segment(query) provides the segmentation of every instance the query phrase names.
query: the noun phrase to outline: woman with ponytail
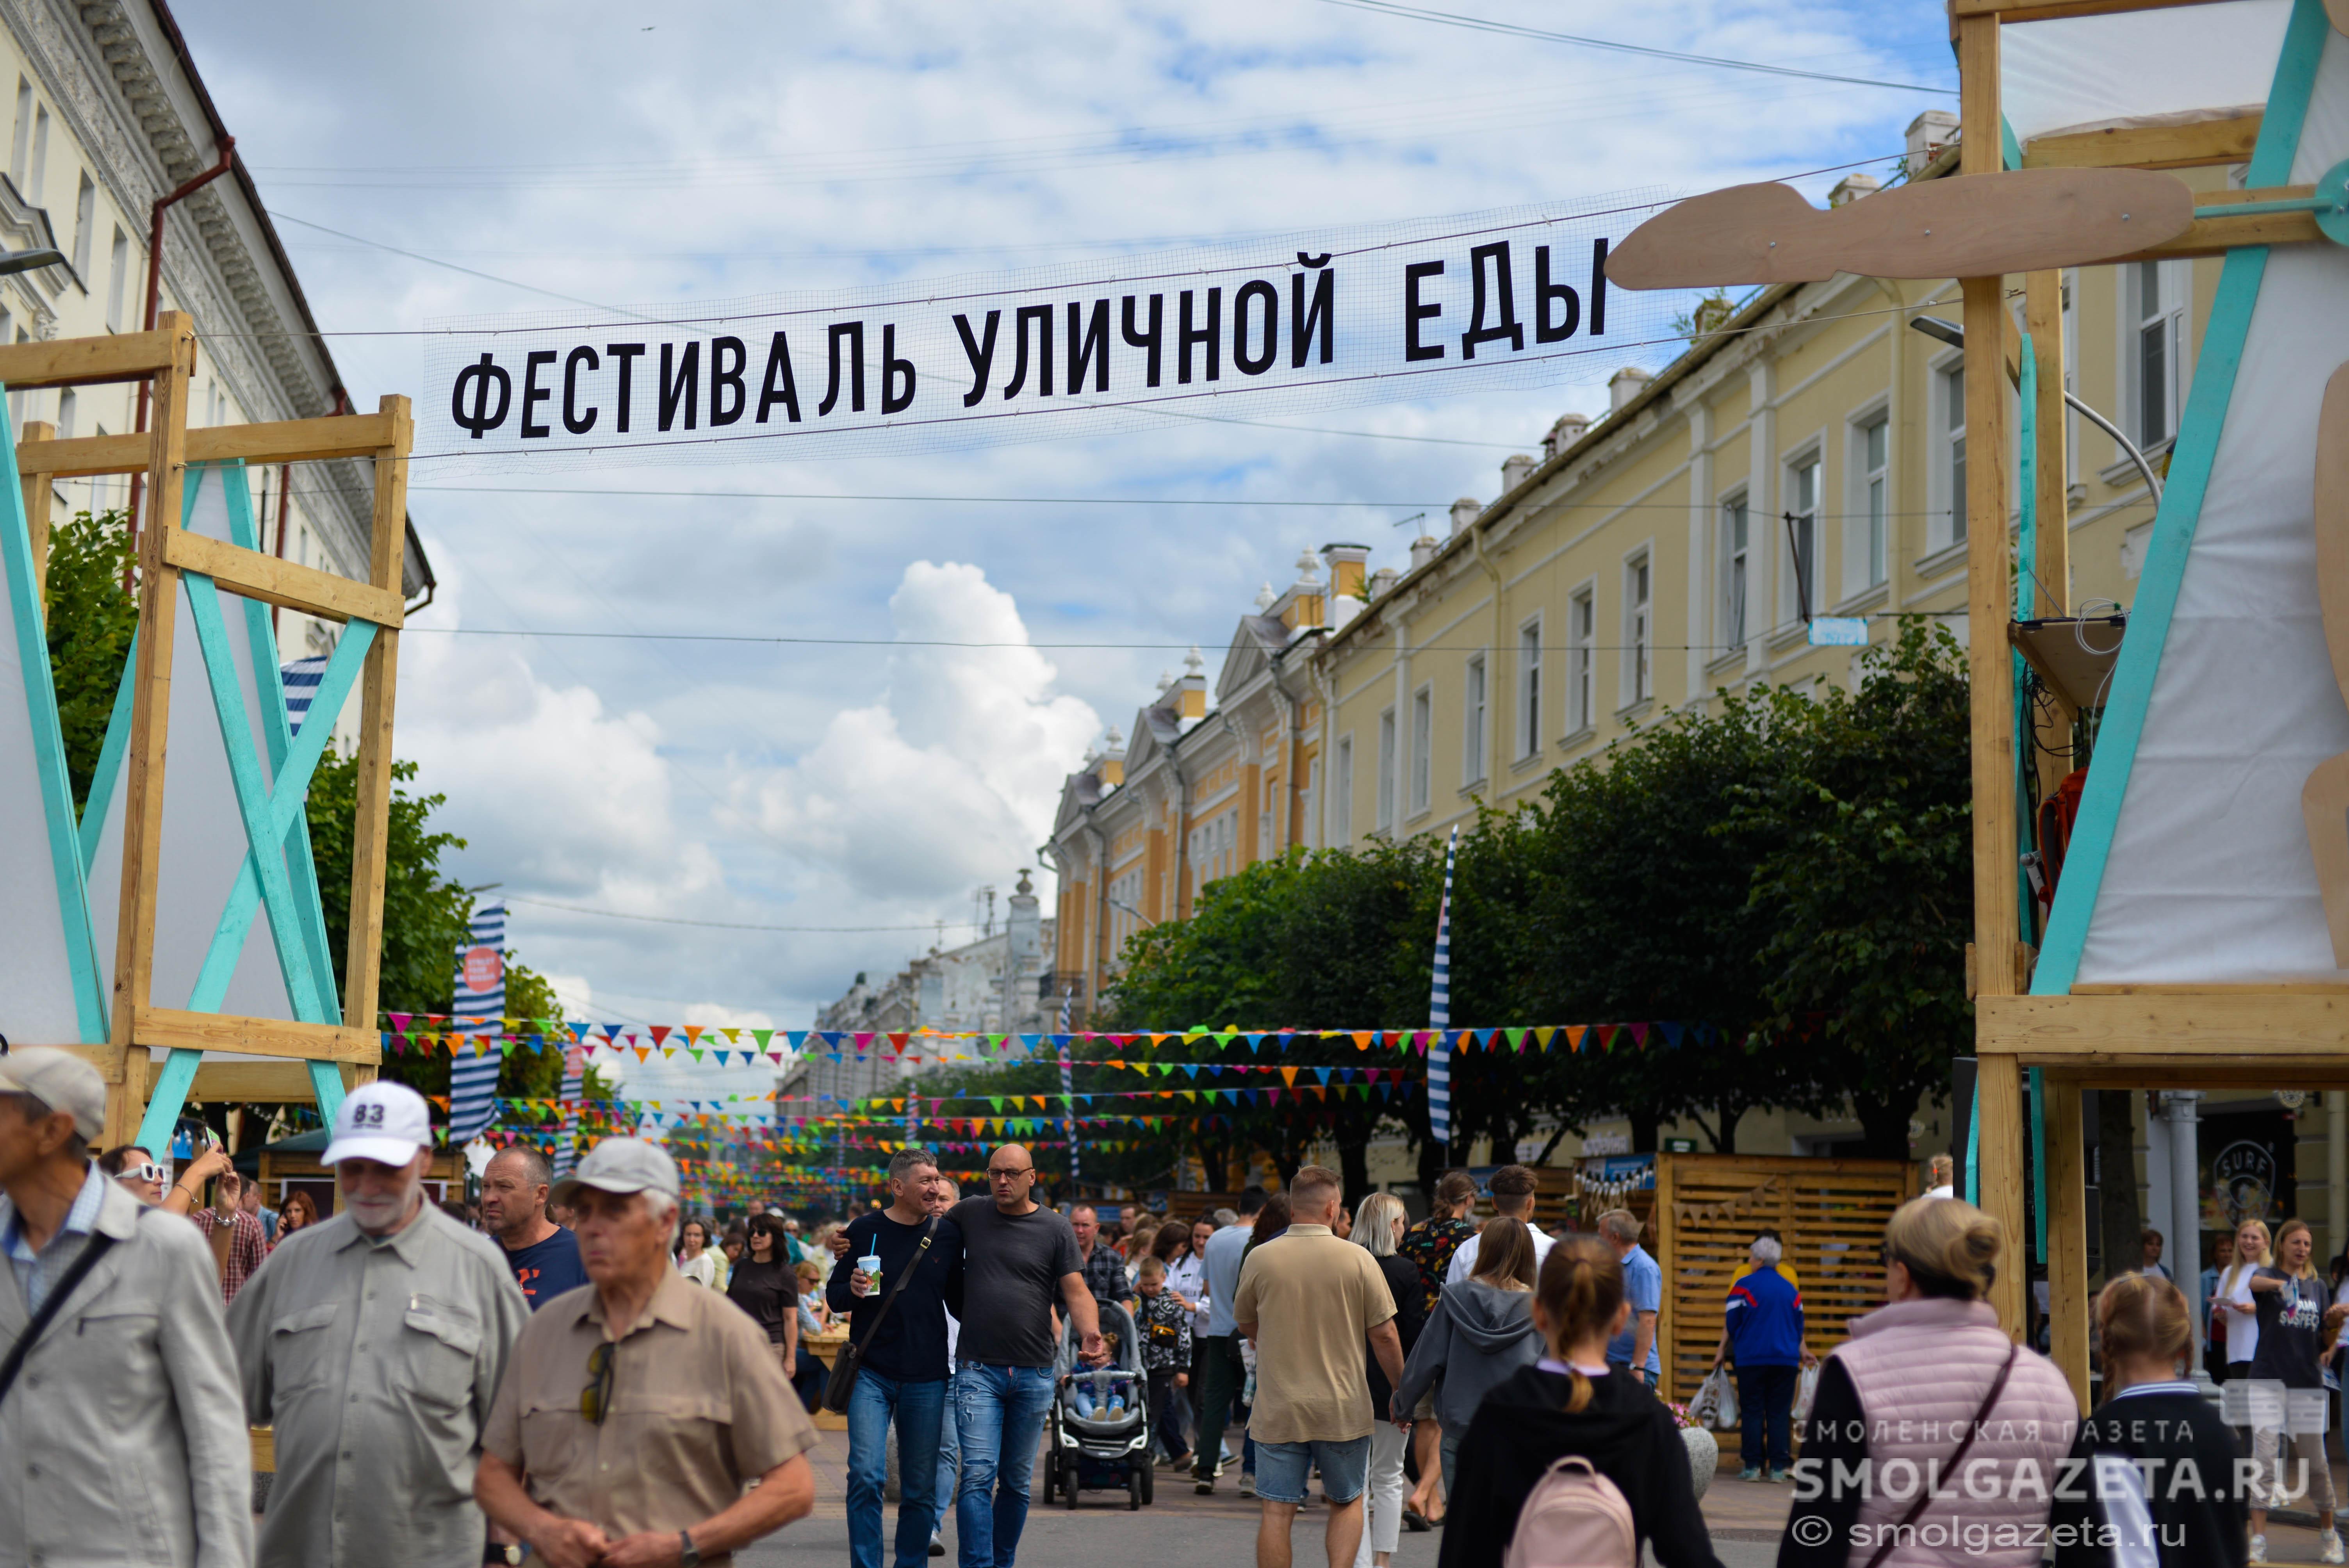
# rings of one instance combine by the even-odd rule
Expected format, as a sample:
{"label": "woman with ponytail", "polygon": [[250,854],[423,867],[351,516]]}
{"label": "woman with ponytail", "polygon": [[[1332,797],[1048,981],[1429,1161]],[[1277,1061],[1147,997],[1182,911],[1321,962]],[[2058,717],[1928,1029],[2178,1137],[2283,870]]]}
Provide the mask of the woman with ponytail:
{"label": "woman with ponytail", "polygon": [[1482,1401],[1461,1443],[1439,1568],[1496,1568],[1512,1539],[1527,1497],[1556,1460],[1569,1456],[1584,1457],[1628,1501],[1637,1536],[1660,1568],[1720,1568],[1692,1489],[1687,1449],[1671,1413],[1641,1378],[1606,1362],[1606,1346],[1629,1318],[1622,1270],[1612,1248],[1596,1235],[1577,1235],[1557,1243],[1540,1267],[1531,1313],[1547,1354],[1494,1387]]}
{"label": "woman with ponytail", "polygon": [[[1802,1435],[1791,1510],[1778,1568],[1897,1568],[1962,1563],[1970,1568],[2037,1568],[2050,1494],[2080,1418],[2069,1385],[2050,1361],[2010,1340],[1987,1298],[2005,1241],[1999,1222],[1961,1200],[1919,1198],[1900,1207],[1888,1224],[1883,1253],[1888,1305],[1851,1321],[1848,1339],[1826,1359]],[[1929,1491],[1917,1483],[1927,1473],[1959,1478]]]}

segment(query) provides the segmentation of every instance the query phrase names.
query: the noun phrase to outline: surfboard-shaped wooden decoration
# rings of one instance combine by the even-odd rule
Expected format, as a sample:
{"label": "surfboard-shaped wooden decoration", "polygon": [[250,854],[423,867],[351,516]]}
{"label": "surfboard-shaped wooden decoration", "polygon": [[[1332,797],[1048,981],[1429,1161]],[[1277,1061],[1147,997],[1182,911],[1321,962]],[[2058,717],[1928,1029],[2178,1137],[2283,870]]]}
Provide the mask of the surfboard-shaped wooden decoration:
{"label": "surfboard-shaped wooden decoration", "polygon": [[1736,186],[1682,201],[1642,224],[1610,253],[1606,269],[1609,282],[1633,290],[1823,281],[1839,273],[1899,279],[1980,277],[2089,263],[2139,252],[2183,234],[2193,221],[2194,197],[2174,173],[2128,169],[2049,169],[1941,179],[1890,188],[1832,210],[1819,210],[1783,183]]}

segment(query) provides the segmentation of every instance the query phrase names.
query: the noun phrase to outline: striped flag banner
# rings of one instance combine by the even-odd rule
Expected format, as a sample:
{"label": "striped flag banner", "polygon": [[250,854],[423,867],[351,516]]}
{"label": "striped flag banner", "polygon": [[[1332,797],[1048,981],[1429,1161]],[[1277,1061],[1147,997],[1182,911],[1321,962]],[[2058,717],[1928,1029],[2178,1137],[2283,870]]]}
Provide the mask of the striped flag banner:
{"label": "striped flag banner", "polygon": [[457,952],[451,1030],[459,1034],[489,1037],[478,1051],[472,1041],[459,1040],[450,1068],[450,1115],[449,1137],[451,1147],[461,1147],[490,1127],[494,1112],[494,1099],[503,1054],[494,1037],[502,1032],[506,989],[504,949],[507,910],[502,905],[475,910],[468,944]]}
{"label": "striped flag banner", "polygon": [[1058,1016],[1060,1069],[1064,1111],[1061,1127],[1069,1143],[1071,1195],[1073,1201],[1080,1172],[1073,1115],[1073,1075],[1068,1037],[1071,1020],[1073,986],[1065,985]]}
{"label": "striped flag banner", "polygon": [[290,728],[298,732],[319,686],[329,661],[326,656],[297,660],[280,666]]}
{"label": "striped flag banner", "polygon": [[1459,830],[1454,827],[1447,847],[1433,961],[1430,1014],[1431,1037],[1428,1053],[1428,1108],[1431,1136],[1445,1147],[1445,1158],[1448,1162],[1451,1136],[1449,1079],[1450,1048],[1444,1035],[1450,1024],[1449,973],[1450,958],[1449,902],[1452,894]]}
{"label": "striped flag banner", "polygon": [[559,1181],[570,1175],[576,1162],[580,1102],[585,1098],[585,1047],[575,1045],[564,1052],[564,1068],[557,1096],[563,1106],[562,1130],[552,1164],[554,1179]]}

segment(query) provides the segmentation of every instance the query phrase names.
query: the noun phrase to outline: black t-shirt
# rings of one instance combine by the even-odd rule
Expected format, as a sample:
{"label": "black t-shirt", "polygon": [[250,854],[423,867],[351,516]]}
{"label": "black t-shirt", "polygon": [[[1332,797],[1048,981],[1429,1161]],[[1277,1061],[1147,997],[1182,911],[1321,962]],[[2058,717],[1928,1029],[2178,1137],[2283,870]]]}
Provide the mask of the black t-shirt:
{"label": "black t-shirt", "polygon": [[533,1312],[562,1294],[590,1283],[583,1264],[575,1235],[569,1230],[558,1226],[551,1235],[538,1243],[518,1250],[508,1249],[505,1254],[522,1291]]}
{"label": "black t-shirt", "polygon": [[773,1259],[764,1263],[747,1255],[732,1267],[725,1295],[765,1329],[772,1345],[784,1343],[787,1320],[797,1309],[796,1276],[791,1264]]}
{"label": "black t-shirt", "polygon": [[[951,1218],[941,1218],[927,1253],[919,1252],[927,1220],[906,1225],[891,1219],[885,1210],[862,1215],[848,1226],[849,1252],[835,1260],[827,1288],[827,1302],[835,1314],[851,1314],[853,1339],[863,1348],[861,1365],[894,1380],[915,1383],[942,1381],[948,1376],[946,1312],[960,1309],[963,1288],[963,1236]],[[859,1258],[876,1253],[882,1261],[880,1287],[861,1298],[851,1294],[850,1283]],[[918,1271],[907,1278],[877,1329],[872,1326],[901,1270],[913,1266],[919,1253]]]}
{"label": "black t-shirt", "polygon": [[1082,1261],[1070,1223],[1057,1211],[1040,1206],[1024,1215],[1006,1215],[988,1196],[963,1200],[949,1213],[963,1236],[965,1304],[956,1311],[961,1324],[958,1360],[1046,1368],[1056,1359],[1050,1313],[1061,1303],[1061,1279],[1082,1273]]}
{"label": "black t-shirt", "polygon": [[2323,1386],[2319,1361],[2322,1318],[2328,1300],[2321,1280],[2295,1278],[2271,1267],[2261,1267],[2254,1279],[2279,1281],[2283,1289],[2251,1292],[2260,1335],[2250,1374],[2252,1378],[2278,1380],[2289,1387],[2312,1388]]}

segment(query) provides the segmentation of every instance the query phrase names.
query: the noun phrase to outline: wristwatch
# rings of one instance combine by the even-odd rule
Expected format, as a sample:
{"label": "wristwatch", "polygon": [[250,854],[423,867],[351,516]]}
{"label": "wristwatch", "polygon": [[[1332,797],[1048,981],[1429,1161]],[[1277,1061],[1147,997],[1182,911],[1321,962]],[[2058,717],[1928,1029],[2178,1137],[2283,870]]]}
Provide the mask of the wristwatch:
{"label": "wristwatch", "polygon": [[680,1563],[683,1568],[698,1568],[702,1562],[702,1554],[692,1540],[689,1531],[680,1531]]}

